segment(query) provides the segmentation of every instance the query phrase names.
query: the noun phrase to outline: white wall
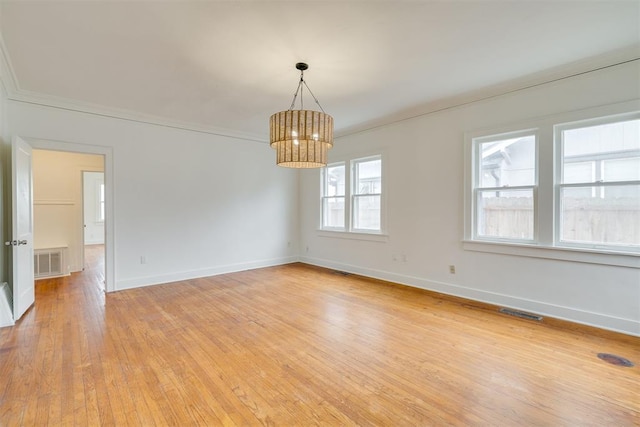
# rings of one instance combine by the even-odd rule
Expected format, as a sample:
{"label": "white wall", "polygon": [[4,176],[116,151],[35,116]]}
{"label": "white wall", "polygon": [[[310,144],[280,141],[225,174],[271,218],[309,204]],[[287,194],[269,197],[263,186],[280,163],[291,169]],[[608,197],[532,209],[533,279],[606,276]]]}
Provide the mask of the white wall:
{"label": "white wall", "polygon": [[13,101],[8,101],[8,121],[11,133],[30,139],[64,141],[69,143],[111,147],[113,159],[115,290],[288,262],[297,259],[297,172],[276,167],[273,152],[267,144],[76,112]]}
{"label": "white wall", "polygon": [[84,244],[89,245],[104,244],[104,234],[105,232],[104,221],[100,219],[100,186],[104,185],[104,173],[100,172],[85,172],[83,174],[83,184],[84,228]]}
{"label": "white wall", "polygon": [[[464,132],[520,122],[547,115],[572,111],[640,98],[640,65],[636,62],[630,63],[434,113],[338,139],[329,154],[329,161],[336,161],[351,153],[366,155],[384,151],[386,165],[388,242],[378,242],[329,237],[317,231],[319,220],[319,171],[301,172],[300,192],[302,261],[311,263],[525,310],[633,334],[640,335],[640,269],[468,251],[463,249]],[[449,274],[448,265],[456,265],[456,275]]]}
{"label": "white wall", "polygon": [[83,199],[82,188],[82,170],[103,171],[104,160],[102,156],[52,151],[34,150],[33,155],[34,228],[34,249],[41,249],[61,247],[67,247],[66,260],[68,272],[74,272],[83,270],[82,248],[83,244],[82,215],[83,210],[82,203]]}

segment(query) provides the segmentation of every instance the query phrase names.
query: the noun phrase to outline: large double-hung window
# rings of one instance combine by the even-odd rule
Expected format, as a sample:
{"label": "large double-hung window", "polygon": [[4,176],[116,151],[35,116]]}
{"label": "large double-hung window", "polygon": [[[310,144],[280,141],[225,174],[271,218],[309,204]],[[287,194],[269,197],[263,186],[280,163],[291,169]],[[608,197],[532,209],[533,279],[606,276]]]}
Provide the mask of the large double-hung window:
{"label": "large double-hung window", "polygon": [[378,234],[382,232],[383,215],[382,202],[383,204],[382,155],[368,156],[330,164],[323,170],[321,178],[322,182],[321,198],[322,200],[321,225],[322,230],[368,233],[374,233]]}
{"label": "large double-hung window", "polygon": [[[467,134],[467,181],[465,185],[465,248],[502,253],[521,253],[527,256],[537,256],[529,249],[516,249],[520,247],[547,249],[538,256],[602,263],[613,262],[617,265],[636,266],[640,252],[640,114],[637,103],[632,102],[600,109],[595,112],[584,111],[529,121],[526,126],[502,128],[498,131]],[[559,249],[574,253],[564,255]],[[612,113],[597,115],[602,111]]]}
{"label": "large double-hung window", "polygon": [[475,171],[475,237],[481,239],[507,239],[517,241],[533,241],[535,237],[535,216],[537,175],[536,166],[536,135],[533,130],[476,139],[475,145],[477,164]]}
{"label": "large double-hung window", "polygon": [[332,230],[344,230],[345,226],[345,215],[346,211],[345,206],[346,187],[345,183],[346,177],[344,162],[330,164],[323,170],[322,179],[322,228]]}
{"label": "large double-hung window", "polygon": [[382,185],[382,161],[379,155],[371,158],[357,159],[352,161],[352,193],[351,197],[352,201],[352,229],[356,231],[377,232],[381,231],[381,207]]}
{"label": "large double-hung window", "polygon": [[640,248],[640,119],[621,120],[609,118],[556,126],[556,138],[559,151],[557,197],[557,240],[559,244],[591,248]]}

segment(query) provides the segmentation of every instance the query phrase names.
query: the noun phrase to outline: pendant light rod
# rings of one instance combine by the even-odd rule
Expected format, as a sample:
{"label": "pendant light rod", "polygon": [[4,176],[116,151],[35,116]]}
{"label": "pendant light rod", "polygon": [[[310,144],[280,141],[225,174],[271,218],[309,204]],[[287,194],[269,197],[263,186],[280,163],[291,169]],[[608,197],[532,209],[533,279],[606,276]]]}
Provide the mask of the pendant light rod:
{"label": "pendant light rod", "polygon": [[295,103],[299,93],[301,94],[301,110],[303,109],[303,105],[301,89],[303,83],[302,76],[301,79],[294,94],[292,102],[289,108],[289,110],[293,110],[295,106]]}
{"label": "pendant light rod", "polygon": [[301,74],[299,83],[295,93],[291,104],[289,110],[294,110],[296,99],[300,93],[300,102],[301,110],[304,110],[303,95],[303,84],[307,89],[322,112],[326,114],[324,110],[316,97],[313,93],[304,79],[304,71],[308,69],[308,64],[304,63],[296,63],[296,69],[300,70]]}
{"label": "pendant light rod", "polygon": [[305,81],[303,81],[304,85],[307,89],[311,95],[322,112],[326,114],[326,113],[320,104],[318,100],[310,89]]}

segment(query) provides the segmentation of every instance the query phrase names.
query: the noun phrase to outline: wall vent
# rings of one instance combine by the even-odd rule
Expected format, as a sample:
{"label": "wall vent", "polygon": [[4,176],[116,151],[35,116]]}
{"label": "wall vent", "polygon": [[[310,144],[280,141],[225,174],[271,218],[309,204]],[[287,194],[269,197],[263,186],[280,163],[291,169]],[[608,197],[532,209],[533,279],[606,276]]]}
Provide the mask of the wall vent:
{"label": "wall vent", "polygon": [[539,321],[543,321],[543,317],[538,315],[528,313],[513,309],[507,308],[501,308],[498,312],[502,313],[521,318],[529,320]]}
{"label": "wall vent", "polygon": [[66,275],[66,270],[64,267],[64,248],[54,248],[50,249],[39,249],[34,251],[34,275],[35,279],[55,277]]}

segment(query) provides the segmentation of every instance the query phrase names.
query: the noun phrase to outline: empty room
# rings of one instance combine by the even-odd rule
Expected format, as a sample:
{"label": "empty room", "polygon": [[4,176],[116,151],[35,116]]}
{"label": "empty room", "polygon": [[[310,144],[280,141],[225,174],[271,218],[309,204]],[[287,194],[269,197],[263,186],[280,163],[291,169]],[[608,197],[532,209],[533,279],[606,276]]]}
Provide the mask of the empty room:
{"label": "empty room", "polygon": [[0,426],[189,426],[353,426],[638,426],[640,417],[640,1],[190,1],[0,1],[0,321]]}

